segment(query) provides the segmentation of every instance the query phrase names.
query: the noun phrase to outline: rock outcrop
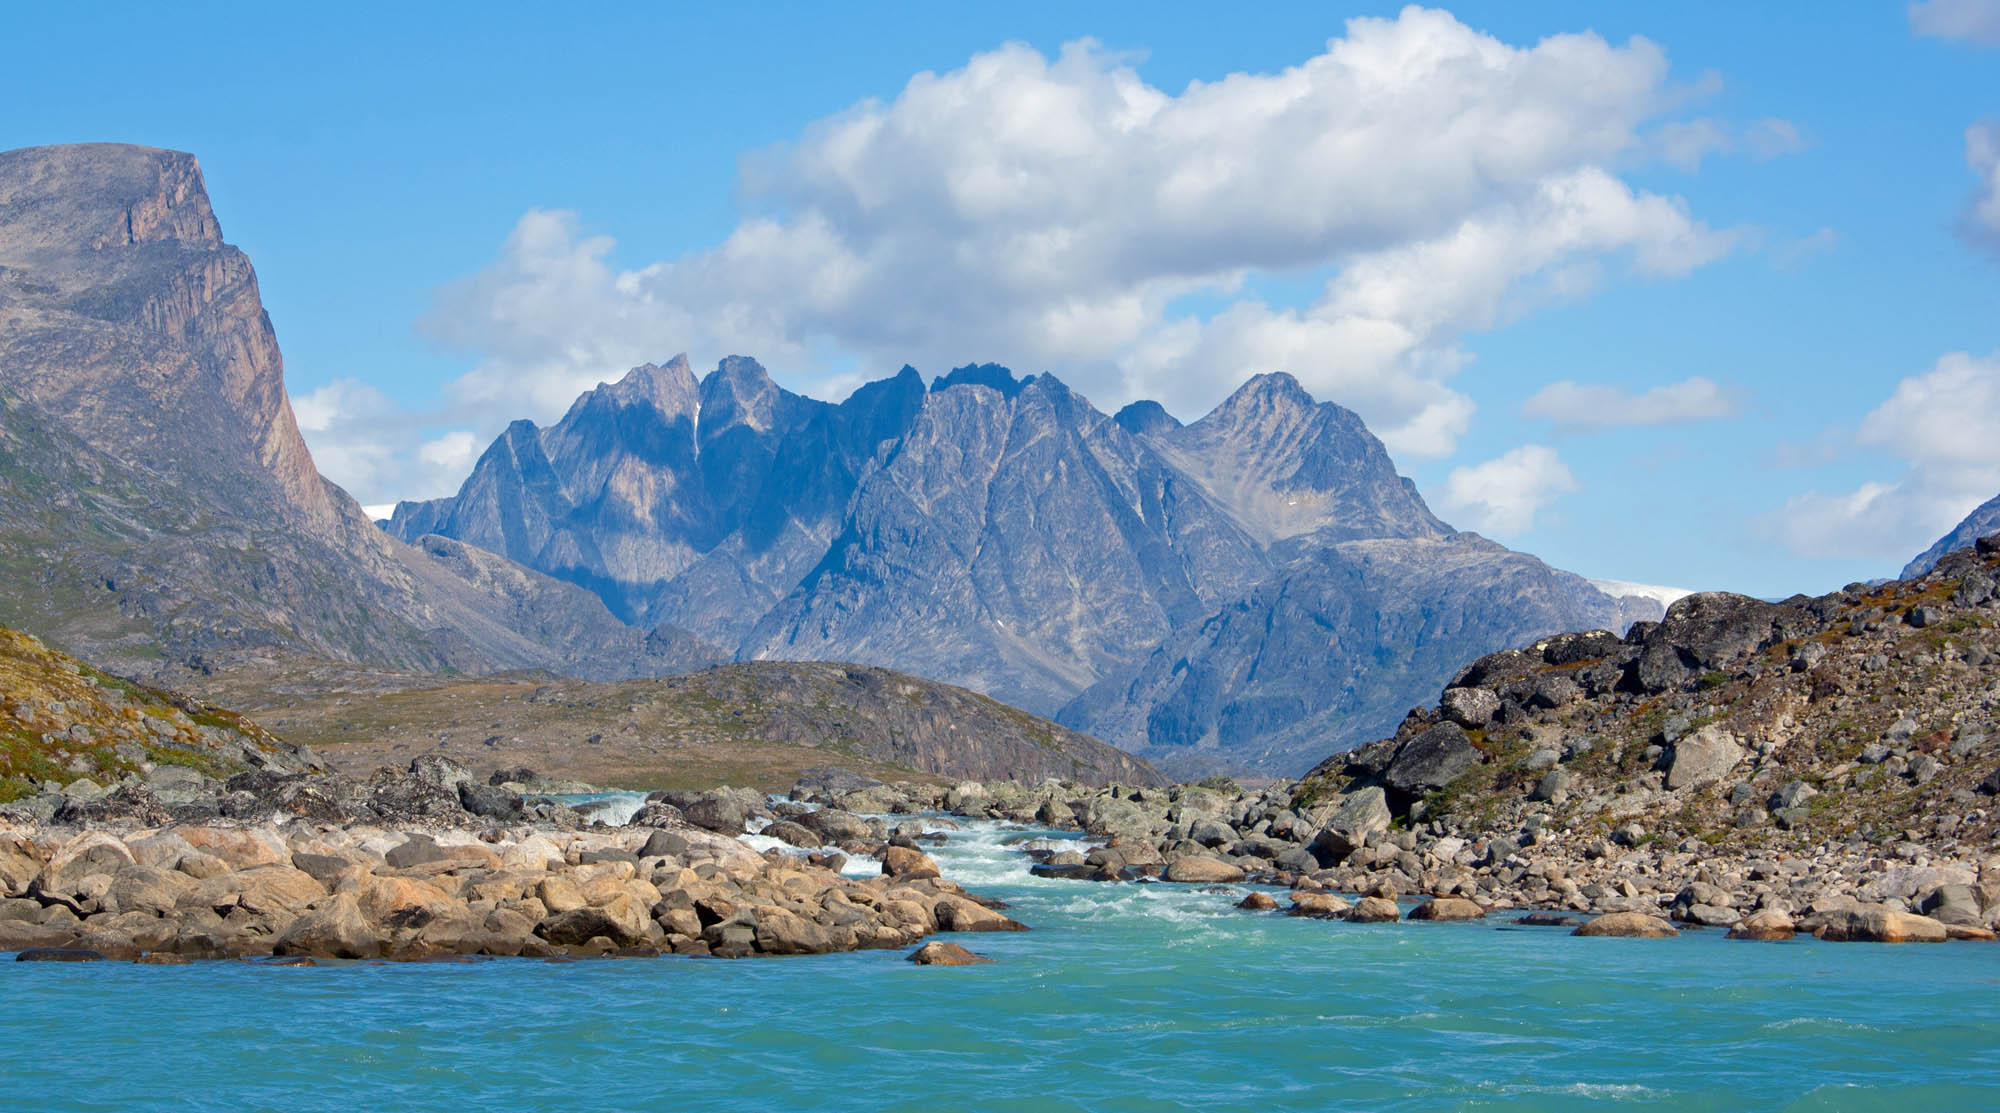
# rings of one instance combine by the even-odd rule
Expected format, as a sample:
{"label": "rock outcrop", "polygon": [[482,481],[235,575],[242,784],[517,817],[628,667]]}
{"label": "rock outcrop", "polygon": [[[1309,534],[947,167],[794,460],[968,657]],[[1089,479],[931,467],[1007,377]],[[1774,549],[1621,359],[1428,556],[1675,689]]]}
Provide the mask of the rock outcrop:
{"label": "rock outcrop", "polygon": [[192,155],[117,144],[84,144],[0,152],[0,518],[9,524],[0,539],[0,621],[37,633],[119,671],[169,681],[275,653],[466,673],[540,666],[593,676],[656,674],[715,659],[714,654],[667,630],[656,637],[618,622],[593,595],[472,547],[441,539],[412,548],[381,534],[347,495],[318,477],[287,399],[277,342],[247,257],[224,241]]}
{"label": "rock outcrop", "polygon": [[1914,579],[1928,573],[1946,554],[1973,546],[1980,538],[2000,534],[2000,494],[1971,511],[1961,522],[1908,564],[1900,573],[1901,579]]}

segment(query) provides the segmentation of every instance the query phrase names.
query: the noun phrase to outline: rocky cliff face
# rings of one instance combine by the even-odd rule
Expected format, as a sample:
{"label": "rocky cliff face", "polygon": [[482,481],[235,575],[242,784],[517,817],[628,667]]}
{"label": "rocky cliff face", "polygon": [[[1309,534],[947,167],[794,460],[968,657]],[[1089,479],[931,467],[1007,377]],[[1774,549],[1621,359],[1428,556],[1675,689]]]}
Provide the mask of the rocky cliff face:
{"label": "rocky cliff face", "polygon": [[0,522],[1,620],[35,631],[123,671],[168,674],[271,653],[300,654],[402,667],[471,670],[540,666],[603,676],[664,671],[704,660],[682,637],[656,637],[618,623],[592,595],[463,545],[404,546],[375,529],[351,498],[318,477],[289,408],[277,344],[246,256],[223,241],[192,156],[149,148],[96,144],[0,152]]}
{"label": "rocky cliff face", "polygon": [[1021,379],[995,364],[962,367],[924,387],[913,370],[863,388],[838,407],[781,392],[754,362],[733,357],[697,383],[681,359],[587,393],[549,430],[518,422],[494,444],[456,497],[400,507],[387,528],[410,541],[432,532],[463,539],[600,592],[623,616],[673,624],[749,659],[860,660],[967,685],[1166,762],[1180,771],[1281,767],[1331,738],[1359,740],[1392,725],[1410,701],[1467,657],[1576,622],[1613,625],[1659,614],[1654,603],[1614,600],[1579,580],[1439,522],[1354,413],[1314,401],[1289,375],[1258,376],[1203,419],[1184,427],[1155,404],[1139,403],[1110,418],[1048,374]]}
{"label": "rocky cliff face", "polygon": [[1980,538],[2000,532],[2000,495],[1976,508],[1958,525],[1910,562],[1902,571],[1901,578],[1912,579],[1929,572],[1948,553],[1970,547]]}

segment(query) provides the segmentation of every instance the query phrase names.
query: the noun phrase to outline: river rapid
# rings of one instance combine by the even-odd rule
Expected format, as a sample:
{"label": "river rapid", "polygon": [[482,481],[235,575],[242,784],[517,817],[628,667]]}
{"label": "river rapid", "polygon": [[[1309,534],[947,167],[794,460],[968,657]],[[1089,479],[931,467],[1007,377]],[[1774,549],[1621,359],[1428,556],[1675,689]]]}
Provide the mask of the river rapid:
{"label": "river rapid", "polygon": [[913,967],[899,951],[736,962],[681,958],[278,967],[233,961],[164,968],[123,964],[0,964],[7,1022],[0,1048],[0,1110],[443,1110],[1022,1110],[1947,1110],[2000,1108],[2000,946],[1725,942],[1718,930],[1663,941],[1571,938],[1564,929],[1514,927],[1503,914],[1476,924],[1345,924],[1234,910],[1245,889],[1037,880],[1011,844],[1032,833],[971,821],[932,852],[949,878],[1007,902],[1030,933],[947,937],[996,960],[975,968]]}

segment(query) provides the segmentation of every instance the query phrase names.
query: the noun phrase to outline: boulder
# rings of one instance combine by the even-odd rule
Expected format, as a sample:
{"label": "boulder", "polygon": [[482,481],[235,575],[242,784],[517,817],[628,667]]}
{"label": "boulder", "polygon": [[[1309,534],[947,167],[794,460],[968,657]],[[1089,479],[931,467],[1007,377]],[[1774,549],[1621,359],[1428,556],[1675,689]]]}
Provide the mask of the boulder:
{"label": "boulder", "polygon": [[908,880],[941,877],[941,872],[935,861],[921,851],[899,846],[888,846],[882,854],[882,875]]}
{"label": "boulder", "polygon": [[468,779],[457,786],[461,806],[472,815],[508,822],[517,821],[525,817],[524,801],[519,793],[499,786],[482,785]]}
{"label": "boulder", "polygon": [[1338,864],[1364,845],[1368,838],[1388,831],[1392,816],[1386,796],[1381,787],[1369,786],[1344,795],[1314,840],[1313,845],[1322,858],[1332,864]]}
{"label": "boulder", "polygon": [[695,799],[682,807],[687,822],[697,827],[725,834],[741,834],[747,826],[750,815],[749,807],[733,794],[711,793]]}
{"label": "boulder", "polygon": [[1721,779],[1742,762],[1747,753],[1734,736],[1716,725],[1708,725],[1675,742],[1665,784],[1669,790],[1706,786]]}
{"label": "boulder", "polygon": [[767,825],[759,833],[792,846],[809,849],[816,849],[824,845],[825,841],[815,832],[798,823],[787,820],[777,820]]}
{"label": "boulder", "polygon": [[1326,919],[1339,919],[1350,910],[1350,903],[1342,897],[1332,893],[1318,892],[1298,892],[1293,894],[1292,903],[1286,914],[1293,916]]}
{"label": "boulder", "polygon": [[1485,918],[1486,910],[1474,901],[1455,897],[1434,897],[1412,909],[1408,916],[1409,920],[1432,921],[1460,921]]}
{"label": "boulder", "polygon": [[348,959],[365,959],[379,957],[383,943],[364,914],[359,900],[353,893],[342,893],[333,897],[294,920],[279,937],[273,948],[275,954]]}
{"label": "boulder", "polygon": [[1488,725],[1500,708],[1500,698],[1493,692],[1483,688],[1467,687],[1446,688],[1438,705],[1441,716],[1448,721],[1470,729],[1480,729]]}
{"label": "boulder", "polygon": [[1581,937],[1664,938],[1679,936],[1679,931],[1668,921],[1646,912],[1609,912],[1596,917],[1576,929],[1570,934]]}
{"label": "boulder", "polygon": [[907,961],[921,965],[965,966],[992,963],[992,959],[972,952],[954,943],[934,940],[924,944],[907,957]]}
{"label": "boulder", "polygon": [[1277,900],[1267,893],[1259,891],[1247,895],[1235,906],[1240,909],[1254,911],[1268,911],[1275,910],[1278,906]]}
{"label": "boulder", "polygon": [[177,871],[137,864],[123,868],[115,877],[105,900],[106,911],[117,912],[140,911],[161,917],[171,914],[180,902],[198,884],[193,879]]}
{"label": "boulder", "polygon": [[1027,931],[1025,925],[962,897],[944,896],[933,907],[932,912],[940,931],[957,932]]}
{"label": "boulder", "polygon": [[1361,923],[1396,922],[1401,917],[1399,908],[1394,900],[1373,896],[1361,898],[1344,917],[1348,922]]}
{"label": "boulder", "polygon": [[839,809],[823,808],[797,817],[798,824],[820,836],[819,845],[831,845],[847,842],[864,842],[879,838],[876,826],[863,818]]}
{"label": "boulder", "polygon": [[1815,933],[1822,939],[1835,942],[1926,943],[1945,942],[1950,935],[1945,925],[1925,916],[1880,906],[1831,910],[1824,915],[1822,927]]}
{"label": "boulder", "polygon": [[1792,939],[1796,932],[1796,925],[1789,914],[1775,908],[1764,908],[1756,911],[1738,921],[1727,934],[1728,939],[1760,941],[1780,941]]}
{"label": "boulder", "polygon": [[1181,883],[1215,883],[1228,884],[1242,881],[1247,876],[1243,869],[1220,859],[1204,855],[1190,855],[1178,859],[1167,866],[1164,876],[1165,881]]}
{"label": "boulder", "polygon": [[1383,775],[1383,782],[1391,789],[1409,796],[1415,796],[1443,787],[1482,761],[1484,757],[1457,723],[1447,722],[1432,726],[1403,744],[1397,751]]}

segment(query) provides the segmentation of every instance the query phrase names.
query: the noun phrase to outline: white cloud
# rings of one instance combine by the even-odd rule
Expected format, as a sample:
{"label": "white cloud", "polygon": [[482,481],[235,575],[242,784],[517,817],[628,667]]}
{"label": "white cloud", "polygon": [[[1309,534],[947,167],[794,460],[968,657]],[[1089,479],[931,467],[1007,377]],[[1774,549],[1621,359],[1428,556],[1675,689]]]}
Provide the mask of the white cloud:
{"label": "white cloud", "polygon": [[1961,230],[1971,242],[2000,253],[2000,118],[1977,122],[1968,128],[1965,136],[1967,161],[1980,181],[1974,194],[1968,201],[1961,218]]}
{"label": "white cloud", "polygon": [[1707,377],[1698,376],[1636,394],[1612,385],[1585,385],[1564,379],[1547,385],[1522,404],[1523,416],[1550,420],[1563,427],[1580,429],[1619,426],[1650,426],[1734,417],[1740,410],[1737,398],[1728,390]]}
{"label": "white cloud", "polygon": [[1688,171],[1696,170],[1708,155],[1744,151],[1760,161],[1800,152],[1808,145],[1795,123],[1771,116],[1739,129],[1709,118],[1669,122],[1652,131],[1652,142],[1656,155],[1669,164]]}
{"label": "white cloud", "polygon": [[1578,482],[1556,452],[1545,445],[1525,445],[1478,465],[1454,468],[1447,477],[1442,503],[1447,511],[1477,531],[1503,538],[1521,534],[1532,528],[1536,514],[1562,494],[1579,490]]}
{"label": "white cloud", "polygon": [[[1147,85],[1123,58],[1079,41],[1052,59],[1018,43],[977,55],[957,71],[917,74],[893,101],[867,101],[808,127],[796,141],[747,158],[740,191],[753,211],[720,245],[648,267],[615,270],[608,239],[584,235],[570,214],[529,212],[490,267],[442,290],[424,329],[482,358],[452,389],[458,407],[532,406],[552,416],[579,390],[641,361],[688,349],[698,364],[738,351],[808,376],[828,351],[850,355],[864,372],[885,373],[907,361],[929,371],[975,359],[1056,372],[1107,408],[1144,395],[1193,417],[1254,372],[1289,369],[1317,394],[1355,407],[1399,453],[1450,453],[1473,410],[1450,380],[1469,361],[1459,341],[1552,299],[1580,296],[1602,280],[1607,259],[1642,275],[1679,275],[1730,250],[1734,238],[1698,223],[1677,200],[1635,190],[1606,169],[1654,150],[1652,134],[1678,102],[1661,50],[1641,38],[1616,47],[1593,34],[1561,35],[1519,48],[1465,27],[1447,13],[1408,8],[1396,19],[1356,19],[1319,54],[1276,74],[1235,74],[1172,94]],[[1324,273],[1322,294],[1309,306],[1273,306],[1241,292],[1248,279]],[[1191,293],[1222,302],[1199,317],[1179,308]]]}
{"label": "white cloud", "polygon": [[319,471],[355,496],[371,512],[400,498],[425,498],[454,492],[468,473],[482,444],[471,431],[455,430],[425,441],[425,417],[402,409],[379,390],[353,379],[340,379],[291,400],[295,416]]}
{"label": "white cloud", "polygon": [[2000,45],[2000,0],[1926,0],[1910,4],[1907,10],[1912,29],[1919,34],[1962,40],[1987,45]]}
{"label": "white cloud", "polygon": [[1907,559],[1953,527],[1974,508],[2000,492],[2000,458],[1993,446],[2000,443],[2000,351],[1981,358],[1964,353],[1946,354],[1928,373],[1904,379],[1890,396],[1863,420],[1851,441],[1855,446],[1885,450],[1905,463],[1900,479],[1868,481],[1849,491],[1829,493],[1813,491],[1792,498],[1762,521],[1763,529],[1802,556]]}

